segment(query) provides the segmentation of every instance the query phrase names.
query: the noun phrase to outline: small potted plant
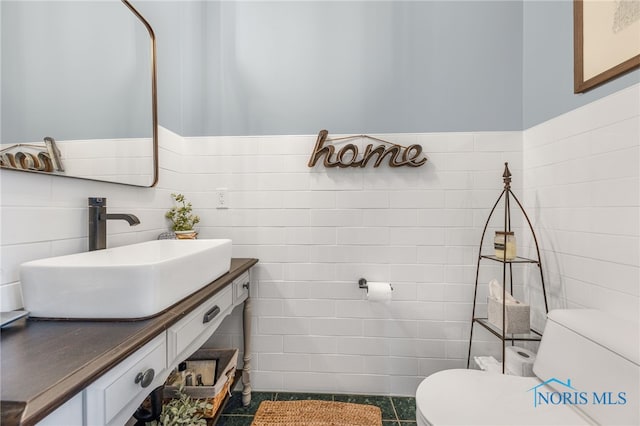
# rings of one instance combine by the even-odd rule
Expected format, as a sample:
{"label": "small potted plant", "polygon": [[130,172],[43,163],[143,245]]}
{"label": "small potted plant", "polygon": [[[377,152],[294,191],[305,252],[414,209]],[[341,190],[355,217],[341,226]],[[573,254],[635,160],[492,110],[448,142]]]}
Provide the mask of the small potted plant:
{"label": "small potted plant", "polygon": [[192,204],[186,201],[183,194],[171,193],[172,197],[178,205],[174,205],[164,216],[172,221],[172,229],[178,239],[196,239],[197,233],[194,228],[195,224],[199,223],[200,218],[192,213]]}

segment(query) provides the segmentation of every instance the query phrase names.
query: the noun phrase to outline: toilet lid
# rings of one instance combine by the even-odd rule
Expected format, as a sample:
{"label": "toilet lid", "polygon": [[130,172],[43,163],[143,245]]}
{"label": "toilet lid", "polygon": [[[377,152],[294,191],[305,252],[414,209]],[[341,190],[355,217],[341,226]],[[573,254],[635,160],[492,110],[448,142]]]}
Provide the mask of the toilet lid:
{"label": "toilet lid", "polygon": [[569,405],[539,405],[534,408],[534,394],[529,390],[541,383],[536,377],[523,377],[489,373],[478,370],[455,369],[441,371],[426,378],[417,389],[416,396],[417,416],[434,426],[447,425],[583,425],[592,424],[585,416]]}

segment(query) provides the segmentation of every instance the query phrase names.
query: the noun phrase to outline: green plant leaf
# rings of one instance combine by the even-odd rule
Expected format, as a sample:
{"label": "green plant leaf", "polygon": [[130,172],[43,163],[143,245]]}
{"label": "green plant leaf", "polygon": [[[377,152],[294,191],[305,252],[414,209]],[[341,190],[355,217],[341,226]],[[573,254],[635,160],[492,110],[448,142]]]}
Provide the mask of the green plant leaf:
{"label": "green plant leaf", "polygon": [[179,205],[171,207],[164,216],[172,222],[172,229],[175,231],[183,231],[192,230],[195,224],[200,223],[200,218],[192,213],[192,205],[190,202],[186,202],[184,195],[173,193],[171,195],[175,202],[179,204]]}

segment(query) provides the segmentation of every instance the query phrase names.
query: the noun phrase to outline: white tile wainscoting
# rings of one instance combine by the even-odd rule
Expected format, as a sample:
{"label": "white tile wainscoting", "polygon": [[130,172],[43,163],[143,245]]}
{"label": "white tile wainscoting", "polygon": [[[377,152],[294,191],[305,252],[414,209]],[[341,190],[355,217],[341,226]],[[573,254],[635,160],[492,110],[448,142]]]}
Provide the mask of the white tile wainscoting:
{"label": "white tile wainscoting", "polygon": [[640,85],[635,85],[524,131],[523,144],[525,205],[534,226],[538,231],[553,306],[575,308],[597,308],[612,314],[637,321],[640,317]]}
{"label": "white tile wainscoting", "polygon": [[[496,132],[381,135],[384,139],[403,144],[420,143],[430,161],[418,169],[391,168],[343,169],[307,168],[307,162],[317,136],[211,137],[183,138],[162,129],[160,181],[157,188],[147,189],[2,171],[2,308],[19,306],[18,264],[30,259],[86,250],[86,197],[99,195],[108,197],[110,210],[137,214],[143,223],[134,229],[116,222],[109,224],[109,244],[113,246],[152,239],[167,228],[163,215],[172,203],[169,194],[177,190],[186,194],[201,218],[200,238],[233,238],[235,257],[259,257],[254,276],[254,389],[346,393],[412,395],[424,376],[440,369],[465,366],[478,241],[488,212],[502,189],[502,165],[507,160],[514,175],[514,191],[525,204],[539,237],[554,306],[583,306],[613,310],[626,317],[638,315],[638,142],[638,85],[522,132]],[[387,306],[370,303],[356,283],[359,277],[394,283],[393,301]],[[240,315],[236,311],[221,327],[210,344],[240,346]],[[499,343],[482,335],[473,348],[498,354]],[[229,209],[216,209],[217,188],[227,188]],[[496,272],[485,269],[480,281],[487,282]]]}
{"label": "white tile wainscoting", "polygon": [[[481,228],[490,209],[502,189],[502,173],[505,160],[511,165],[516,193],[522,186],[522,132],[488,133],[392,134],[374,135],[404,145],[421,144],[429,162],[420,168],[327,169],[320,165],[310,169],[306,166],[317,135],[293,136],[185,138],[182,175],[189,184],[189,198],[199,207],[202,219],[201,235],[205,237],[228,237],[234,241],[234,257],[259,257],[254,290],[254,380],[256,389],[302,391],[412,395],[421,378],[434,371],[465,365],[476,259]],[[395,288],[390,306],[369,303],[356,283],[361,276],[373,281],[391,281]],[[225,346],[238,343],[239,315],[234,315],[219,331],[211,344]],[[216,209],[216,188],[228,188],[228,210]],[[486,345],[497,353],[499,347],[495,339]],[[493,275],[488,269],[482,279],[487,282]]]}

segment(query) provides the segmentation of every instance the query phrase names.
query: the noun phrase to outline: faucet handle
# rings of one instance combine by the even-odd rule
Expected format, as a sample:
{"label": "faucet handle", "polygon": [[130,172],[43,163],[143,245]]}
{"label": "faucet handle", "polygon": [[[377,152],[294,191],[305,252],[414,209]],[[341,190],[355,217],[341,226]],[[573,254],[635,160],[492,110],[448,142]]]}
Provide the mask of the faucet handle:
{"label": "faucet handle", "polygon": [[88,200],[88,206],[91,207],[106,207],[106,203],[107,199],[103,197],[89,197]]}

